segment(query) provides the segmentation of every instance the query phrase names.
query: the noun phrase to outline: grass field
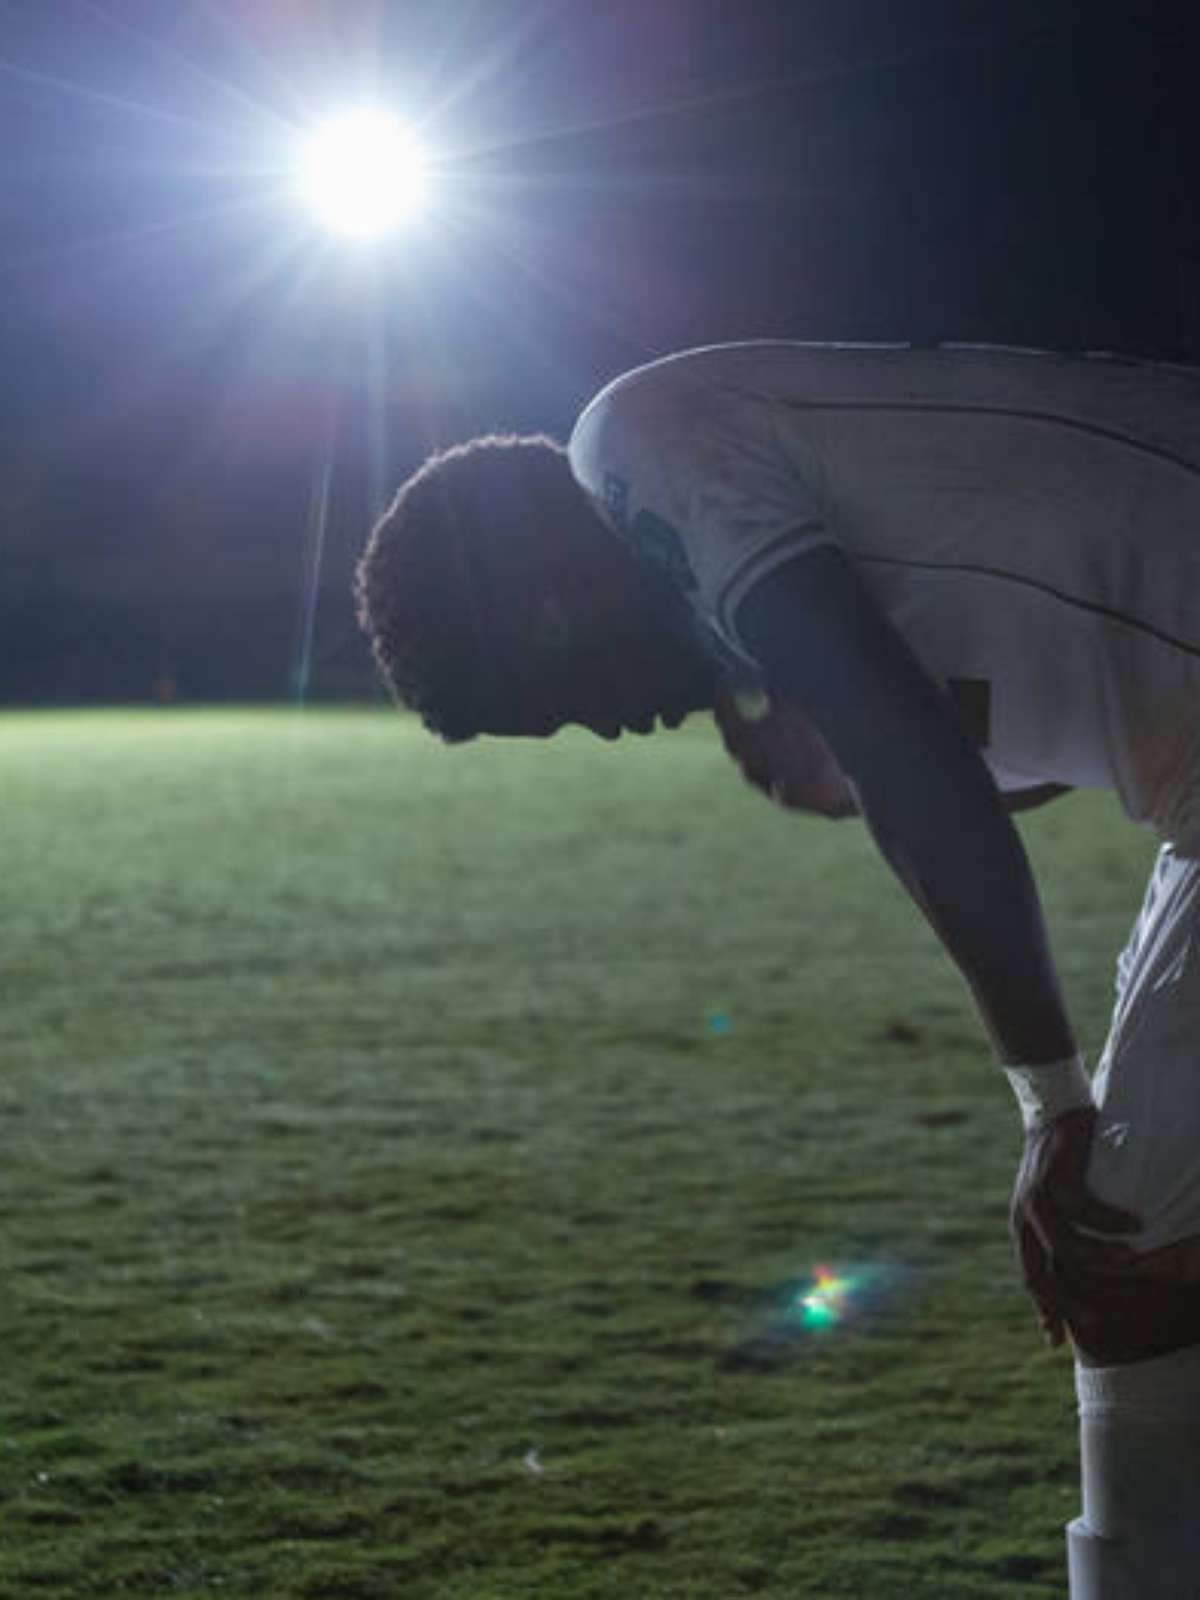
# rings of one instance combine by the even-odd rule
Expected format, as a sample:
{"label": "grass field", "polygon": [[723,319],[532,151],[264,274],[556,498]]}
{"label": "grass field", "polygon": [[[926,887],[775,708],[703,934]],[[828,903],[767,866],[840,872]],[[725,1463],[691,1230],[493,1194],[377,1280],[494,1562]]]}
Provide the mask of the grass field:
{"label": "grass field", "polygon": [[[586,736],[447,751],[389,712],[12,713],[0,719],[5,848],[0,1019],[0,1597],[228,1596],[273,1600],[606,1600],[610,1597],[965,1600],[1065,1593],[1062,1525],[1077,1509],[1070,1360],[1043,1349],[1009,1259],[1003,1219],[1019,1124],[956,979],[858,829],[787,818],[744,787],[705,725],[611,749]],[[1080,796],[1025,821],[1078,1023],[1094,1056],[1103,1032],[1113,957],[1134,914],[1153,849],[1105,801]],[[794,1291],[818,1263],[875,1276],[857,1319],[804,1333]]]}

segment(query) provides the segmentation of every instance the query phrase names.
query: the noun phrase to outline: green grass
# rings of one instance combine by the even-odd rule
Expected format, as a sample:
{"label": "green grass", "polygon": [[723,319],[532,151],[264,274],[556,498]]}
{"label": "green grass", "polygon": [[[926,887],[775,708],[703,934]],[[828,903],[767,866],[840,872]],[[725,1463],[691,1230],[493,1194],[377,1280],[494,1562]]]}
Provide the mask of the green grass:
{"label": "green grass", "polygon": [[[0,1035],[0,1597],[226,1596],[273,1600],[541,1600],[1061,1596],[1064,1524],[1077,1508],[1070,1361],[1041,1347],[1009,1258],[1003,1218],[1019,1128],[957,980],[855,825],[810,824],[778,813],[741,784],[706,726],[612,749],[584,736],[447,751],[390,713],[11,714],[0,720],[5,840]],[[1135,912],[1152,848],[1101,800],[1081,796],[1026,821],[1078,1022],[1094,1053],[1103,1033],[1113,957]],[[819,1262],[885,1274],[858,1321],[806,1338],[781,1315],[792,1286]]]}

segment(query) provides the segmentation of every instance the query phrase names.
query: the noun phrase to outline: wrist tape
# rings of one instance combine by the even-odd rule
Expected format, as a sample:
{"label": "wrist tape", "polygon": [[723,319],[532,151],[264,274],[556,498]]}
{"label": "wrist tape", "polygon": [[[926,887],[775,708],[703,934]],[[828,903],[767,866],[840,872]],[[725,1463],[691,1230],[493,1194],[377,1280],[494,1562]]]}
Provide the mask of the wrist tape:
{"label": "wrist tape", "polygon": [[1026,1133],[1040,1127],[1069,1111],[1093,1104],[1090,1080],[1084,1068],[1082,1056],[1077,1054],[1064,1060],[1035,1066],[1008,1065],[1003,1068],[1016,1097]]}

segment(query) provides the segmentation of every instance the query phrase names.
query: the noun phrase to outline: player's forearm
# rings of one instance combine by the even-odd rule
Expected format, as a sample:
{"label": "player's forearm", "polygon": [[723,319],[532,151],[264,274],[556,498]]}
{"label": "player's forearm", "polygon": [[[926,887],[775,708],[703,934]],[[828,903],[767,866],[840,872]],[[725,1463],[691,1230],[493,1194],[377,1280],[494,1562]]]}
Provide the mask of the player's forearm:
{"label": "player's forearm", "polygon": [[771,698],[795,707],[814,726],[850,785],[881,848],[967,978],[1002,1060],[1030,1065],[1063,1059],[1075,1052],[1032,876],[1016,830],[1006,814],[989,771],[943,694],[882,611],[851,561],[837,548],[822,547],[778,569],[751,590],[736,613],[743,647],[760,666]]}
{"label": "player's forearm", "polygon": [[1036,886],[1019,836],[998,802],[974,795],[964,807],[960,793],[939,813],[926,813],[918,823],[890,816],[887,806],[874,806],[864,797],[864,810],[883,854],[924,914],[970,986],[982,1018],[1001,1060],[1028,1065],[1061,1060],[1074,1054],[1076,1046],[1051,953]]}

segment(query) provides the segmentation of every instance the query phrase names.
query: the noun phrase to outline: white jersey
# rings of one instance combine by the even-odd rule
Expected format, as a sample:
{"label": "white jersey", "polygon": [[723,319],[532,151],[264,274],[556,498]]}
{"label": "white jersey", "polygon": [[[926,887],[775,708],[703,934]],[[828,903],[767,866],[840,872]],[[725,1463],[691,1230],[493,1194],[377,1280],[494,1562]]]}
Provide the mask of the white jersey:
{"label": "white jersey", "polygon": [[966,347],[935,349],[761,342],[699,349],[639,369],[610,384],[584,411],[569,443],[572,472],[610,524],[641,556],[672,574],[706,628],[744,657],[736,626],[739,603],[767,573],[815,545],[836,544],[848,553],[920,660],[973,724],[985,759],[1003,790],[1048,783],[1117,789],[1131,817],[1152,821],[1179,844],[1200,840],[1200,372],[1113,359]]}

